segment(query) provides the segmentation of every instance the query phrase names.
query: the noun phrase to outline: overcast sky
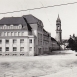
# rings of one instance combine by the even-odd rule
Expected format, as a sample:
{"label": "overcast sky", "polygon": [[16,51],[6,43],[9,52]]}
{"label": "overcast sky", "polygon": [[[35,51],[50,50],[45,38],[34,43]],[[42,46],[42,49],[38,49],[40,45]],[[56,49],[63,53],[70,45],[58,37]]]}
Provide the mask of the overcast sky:
{"label": "overcast sky", "polygon": [[[0,14],[0,19],[3,17],[16,16],[20,16],[28,14],[32,14],[41,20],[42,20],[43,24],[44,24],[44,28],[49,32],[51,33],[51,36],[55,38],[56,36],[56,30],[55,32],[56,28],[56,20],[58,16],[59,13],[59,15],[61,20],[62,30],[62,38],[64,39],[68,39],[70,34],[72,35],[74,33],[77,37],[77,4],[71,4],[73,5],[61,6],[53,7],[42,9],[30,11],[20,12],[14,13],[2,14],[4,15]],[[35,8],[50,6],[61,4],[70,3],[72,2],[76,2],[77,0],[0,0],[0,13],[2,13],[14,11],[23,10]]]}

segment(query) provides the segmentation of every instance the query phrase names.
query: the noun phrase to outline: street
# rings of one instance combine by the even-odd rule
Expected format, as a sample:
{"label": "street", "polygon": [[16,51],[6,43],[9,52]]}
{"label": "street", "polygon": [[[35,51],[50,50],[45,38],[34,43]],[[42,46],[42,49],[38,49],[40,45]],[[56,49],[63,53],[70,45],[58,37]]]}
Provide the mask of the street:
{"label": "street", "polygon": [[77,66],[77,56],[75,56],[76,53],[75,52],[70,50],[65,50],[67,51],[53,51],[51,55],[46,55],[46,54],[38,56],[0,56],[0,77],[4,77],[4,74],[6,77],[10,76],[11,77],[61,77],[59,76],[66,77],[76,77],[77,75],[76,76]]}

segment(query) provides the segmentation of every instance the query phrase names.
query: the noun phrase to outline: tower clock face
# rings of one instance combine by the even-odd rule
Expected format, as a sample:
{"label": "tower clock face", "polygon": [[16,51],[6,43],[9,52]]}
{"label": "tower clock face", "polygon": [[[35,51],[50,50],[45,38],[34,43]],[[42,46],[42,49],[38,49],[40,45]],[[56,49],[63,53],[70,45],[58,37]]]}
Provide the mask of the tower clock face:
{"label": "tower clock face", "polygon": [[60,30],[60,26],[58,26],[58,30]]}

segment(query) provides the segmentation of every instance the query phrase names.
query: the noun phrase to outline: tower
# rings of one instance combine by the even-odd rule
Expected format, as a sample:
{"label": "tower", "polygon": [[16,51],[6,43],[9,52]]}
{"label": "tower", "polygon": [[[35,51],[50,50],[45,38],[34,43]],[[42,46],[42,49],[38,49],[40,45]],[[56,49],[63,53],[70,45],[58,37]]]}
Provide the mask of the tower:
{"label": "tower", "polygon": [[58,17],[56,21],[56,40],[59,41],[57,42],[61,44],[62,42],[62,34],[61,25],[61,21],[59,17],[59,14]]}

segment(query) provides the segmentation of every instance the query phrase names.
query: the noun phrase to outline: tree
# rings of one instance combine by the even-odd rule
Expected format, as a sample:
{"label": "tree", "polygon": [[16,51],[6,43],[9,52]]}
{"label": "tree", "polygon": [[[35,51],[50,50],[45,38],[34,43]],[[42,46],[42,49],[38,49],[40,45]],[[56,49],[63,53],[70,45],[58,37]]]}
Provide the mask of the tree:
{"label": "tree", "polygon": [[72,38],[69,38],[68,43],[69,43],[67,47],[68,48],[72,49],[70,50],[75,50],[77,53],[77,40]]}

